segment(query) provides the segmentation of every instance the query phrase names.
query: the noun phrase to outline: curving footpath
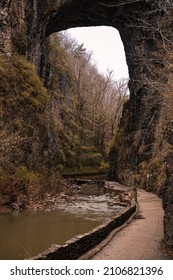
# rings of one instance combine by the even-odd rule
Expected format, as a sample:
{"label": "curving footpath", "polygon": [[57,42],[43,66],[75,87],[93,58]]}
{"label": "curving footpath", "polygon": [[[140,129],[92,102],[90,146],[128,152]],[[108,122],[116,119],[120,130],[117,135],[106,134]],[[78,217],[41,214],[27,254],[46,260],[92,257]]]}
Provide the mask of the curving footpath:
{"label": "curving footpath", "polygon": [[139,212],[129,225],[124,228],[114,236],[108,244],[100,251],[90,259],[101,260],[163,260],[170,259],[166,253],[161,247],[161,243],[164,237],[163,230],[163,217],[164,213],[162,207],[161,199],[156,196],[155,194],[147,192],[143,190],[138,190],[138,194]]}

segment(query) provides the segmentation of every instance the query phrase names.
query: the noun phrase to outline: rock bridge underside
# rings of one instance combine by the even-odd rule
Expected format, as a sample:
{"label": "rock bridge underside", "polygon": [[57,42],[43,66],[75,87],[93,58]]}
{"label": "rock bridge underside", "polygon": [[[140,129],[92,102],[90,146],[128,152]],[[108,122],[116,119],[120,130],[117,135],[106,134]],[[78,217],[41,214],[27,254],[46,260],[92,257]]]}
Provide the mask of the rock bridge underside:
{"label": "rock bridge underside", "polygon": [[172,162],[173,158],[173,123],[171,119],[171,109],[165,106],[171,106],[171,94],[173,90],[171,84],[173,68],[173,0],[114,0],[110,1],[100,0],[93,1],[87,0],[56,0],[52,1],[48,0],[2,0],[0,4],[1,15],[0,24],[1,33],[0,38],[0,49],[8,54],[11,52],[10,47],[10,41],[20,29],[26,32],[26,45],[23,51],[27,58],[37,66],[38,71],[42,76],[41,59],[44,55],[44,40],[53,33],[68,29],[73,27],[92,26],[112,26],[118,30],[123,41],[130,78],[129,84],[130,96],[128,101],[124,106],[123,114],[116,137],[115,142],[110,154],[110,176],[123,183],[128,184],[135,184],[150,190],[158,192],[163,198],[163,205],[165,212],[164,226],[165,230],[165,241],[173,247],[173,188],[172,184],[173,180],[173,166]]}

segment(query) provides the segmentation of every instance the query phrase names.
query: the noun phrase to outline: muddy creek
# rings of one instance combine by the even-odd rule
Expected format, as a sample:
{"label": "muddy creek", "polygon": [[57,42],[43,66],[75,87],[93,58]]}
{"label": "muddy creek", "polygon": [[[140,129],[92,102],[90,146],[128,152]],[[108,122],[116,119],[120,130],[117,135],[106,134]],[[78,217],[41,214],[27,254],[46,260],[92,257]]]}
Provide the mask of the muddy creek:
{"label": "muddy creek", "polygon": [[36,255],[44,251],[52,244],[62,244],[76,235],[84,233],[99,225],[107,219],[119,212],[120,207],[115,206],[111,208],[107,202],[106,195],[102,195],[98,196],[83,196],[81,199],[74,203],[65,203],[61,205],[55,211],[33,213],[29,212],[18,213],[0,214],[0,260],[19,259],[25,259]]}

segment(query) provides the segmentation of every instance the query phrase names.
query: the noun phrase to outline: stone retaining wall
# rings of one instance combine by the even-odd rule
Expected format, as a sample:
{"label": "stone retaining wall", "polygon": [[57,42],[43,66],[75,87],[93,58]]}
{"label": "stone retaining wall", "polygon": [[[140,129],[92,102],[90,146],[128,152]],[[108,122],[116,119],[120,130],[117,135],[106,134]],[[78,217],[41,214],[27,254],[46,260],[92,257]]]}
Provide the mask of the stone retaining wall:
{"label": "stone retaining wall", "polygon": [[102,241],[115,229],[123,225],[136,211],[136,204],[134,203],[129,207],[124,210],[119,214],[105,223],[82,235],[79,235],[73,238],[68,241],[63,245],[53,245],[47,250],[37,256],[32,258],[32,259],[37,260],[74,260],[79,258],[97,245]]}

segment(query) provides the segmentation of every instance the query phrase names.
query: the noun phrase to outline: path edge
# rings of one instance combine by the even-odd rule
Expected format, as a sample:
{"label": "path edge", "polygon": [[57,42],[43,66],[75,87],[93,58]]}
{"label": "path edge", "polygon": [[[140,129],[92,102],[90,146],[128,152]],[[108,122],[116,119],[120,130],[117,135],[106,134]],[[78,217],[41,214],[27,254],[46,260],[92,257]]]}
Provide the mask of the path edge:
{"label": "path edge", "polygon": [[117,233],[127,226],[129,225],[136,215],[138,213],[139,209],[137,203],[136,205],[136,210],[124,224],[118,227],[111,231],[111,232],[106,238],[93,248],[84,254],[82,256],[77,259],[80,260],[88,260],[90,259],[104,248],[112,239],[116,234]]}

